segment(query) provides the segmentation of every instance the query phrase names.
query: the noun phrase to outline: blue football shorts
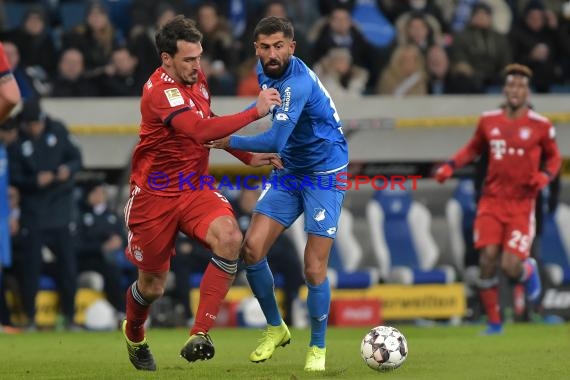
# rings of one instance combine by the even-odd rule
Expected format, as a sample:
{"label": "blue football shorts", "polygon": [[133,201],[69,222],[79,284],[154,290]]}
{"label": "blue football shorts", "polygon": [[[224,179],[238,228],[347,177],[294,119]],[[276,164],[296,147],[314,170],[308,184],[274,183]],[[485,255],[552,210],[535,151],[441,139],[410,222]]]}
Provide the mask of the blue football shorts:
{"label": "blue football shorts", "polygon": [[271,175],[262,183],[262,192],[259,198],[254,212],[263,214],[275,220],[287,228],[304,212],[304,228],[307,233],[335,239],[340,214],[344,198],[345,191],[337,188],[336,174],[304,174],[294,173],[286,169],[272,171]]}

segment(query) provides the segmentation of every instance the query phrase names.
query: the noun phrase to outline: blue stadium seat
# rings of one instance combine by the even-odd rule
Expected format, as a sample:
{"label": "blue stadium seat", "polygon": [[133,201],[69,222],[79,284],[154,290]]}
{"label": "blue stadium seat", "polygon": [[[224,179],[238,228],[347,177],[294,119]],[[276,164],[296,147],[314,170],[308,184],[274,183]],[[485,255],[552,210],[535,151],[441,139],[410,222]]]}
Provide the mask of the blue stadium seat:
{"label": "blue stadium seat", "polygon": [[383,48],[389,46],[396,36],[396,31],[390,22],[377,6],[375,2],[358,2],[356,3],[352,12],[352,17],[368,42],[377,47]]}
{"label": "blue stadium seat", "polygon": [[377,191],[367,205],[366,211],[371,237],[372,247],[377,259],[382,277],[386,282],[408,284],[437,283],[449,283],[455,281],[455,270],[450,266],[443,265],[436,267],[439,256],[439,250],[431,233],[431,214],[425,206],[413,200],[409,190],[389,190],[390,186],[385,190]]}
{"label": "blue stadium seat", "polygon": [[540,243],[542,261],[549,276],[554,285],[570,284],[570,206],[560,203],[554,213],[544,212],[543,226]]}

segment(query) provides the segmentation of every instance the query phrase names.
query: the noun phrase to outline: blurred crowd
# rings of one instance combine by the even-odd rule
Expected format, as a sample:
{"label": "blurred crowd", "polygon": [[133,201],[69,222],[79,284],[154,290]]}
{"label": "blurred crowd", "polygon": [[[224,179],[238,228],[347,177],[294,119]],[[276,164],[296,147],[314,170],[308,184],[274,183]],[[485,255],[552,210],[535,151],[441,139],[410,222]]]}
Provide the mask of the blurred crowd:
{"label": "blurred crowd", "polygon": [[570,92],[570,1],[564,0],[279,0],[221,0],[211,1],[189,0],[104,0],[92,1],[70,0],[1,1],[4,19],[0,35],[24,97],[138,96],[145,81],[160,63],[154,44],[154,31],[180,12],[193,18],[204,35],[202,67],[208,78],[213,95],[252,96],[258,92],[252,36],[253,25],[262,17],[271,15],[290,18],[295,26],[296,54],[315,70],[333,97],[355,97],[372,94],[404,96],[409,95],[499,92],[501,70],[508,63],[516,61],[531,67],[534,72],[534,90],[538,92]]}

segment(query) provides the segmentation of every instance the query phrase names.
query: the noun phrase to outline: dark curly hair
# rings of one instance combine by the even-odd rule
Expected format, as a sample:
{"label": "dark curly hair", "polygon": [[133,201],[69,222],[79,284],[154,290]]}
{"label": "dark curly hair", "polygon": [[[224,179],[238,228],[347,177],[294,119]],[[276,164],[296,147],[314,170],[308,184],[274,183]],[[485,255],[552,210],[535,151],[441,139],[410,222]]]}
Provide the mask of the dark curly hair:
{"label": "dark curly hair", "polygon": [[164,25],[156,34],[155,38],[157,49],[159,56],[163,51],[173,57],[177,52],[177,41],[181,40],[193,43],[200,43],[203,37],[201,32],[198,30],[194,21],[182,15],[178,15]]}
{"label": "dark curly hair", "polygon": [[254,40],[257,41],[259,34],[267,35],[271,35],[279,32],[283,33],[284,37],[291,39],[294,39],[294,29],[292,24],[288,19],[270,16],[262,19],[259,21],[254,30]]}

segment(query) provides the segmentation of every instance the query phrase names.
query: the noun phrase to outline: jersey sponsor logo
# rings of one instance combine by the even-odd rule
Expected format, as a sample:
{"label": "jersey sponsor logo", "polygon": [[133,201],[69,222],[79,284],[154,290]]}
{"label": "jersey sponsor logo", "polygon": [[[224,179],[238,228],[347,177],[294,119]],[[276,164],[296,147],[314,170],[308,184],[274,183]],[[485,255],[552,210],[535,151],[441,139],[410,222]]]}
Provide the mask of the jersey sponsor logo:
{"label": "jersey sponsor logo", "polygon": [[164,92],[171,107],[179,106],[184,104],[184,100],[178,88],[172,88],[164,90]]}
{"label": "jersey sponsor logo", "polygon": [[313,217],[315,221],[320,222],[318,221],[322,221],[326,218],[325,213],[326,212],[325,209],[321,209],[317,208],[316,207],[315,212]]}
{"label": "jersey sponsor logo", "polygon": [[519,135],[521,139],[526,140],[530,139],[531,131],[529,127],[522,127],[519,131]]}
{"label": "jersey sponsor logo", "polygon": [[153,88],[152,87],[153,85],[151,80],[149,79],[146,83],[146,85],[147,89]]}
{"label": "jersey sponsor logo", "polygon": [[279,113],[277,114],[276,114],[275,118],[277,119],[275,120],[281,121],[285,121],[289,119],[287,115],[283,113]]}
{"label": "jersey sponsor logo", "polygon": [[490,140],[489,145],[490,143],[490,149],[493,156],[493,158],[498,159],[496,160],[501,160],[507,151],[506,146],[506,141],[501,139],[502,140],[498,140],[496,139],[494,140]]}
{"label": "jersey sponsor logo", "polygon": [[500,131],[497,127],[495,127],[491,130],[490,135],[493,136],[500,136],[501,132]]}
{"label": "jersey sponsor logo", "polygon": [[292,96],[291,87],[287,87],[284,91],[284,97],[282,107],[283,111],[288,112],[289,110],[291,98]]}

